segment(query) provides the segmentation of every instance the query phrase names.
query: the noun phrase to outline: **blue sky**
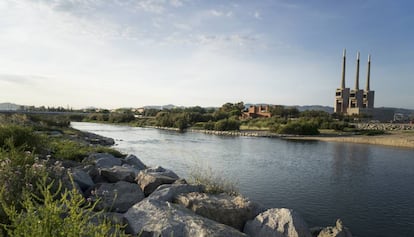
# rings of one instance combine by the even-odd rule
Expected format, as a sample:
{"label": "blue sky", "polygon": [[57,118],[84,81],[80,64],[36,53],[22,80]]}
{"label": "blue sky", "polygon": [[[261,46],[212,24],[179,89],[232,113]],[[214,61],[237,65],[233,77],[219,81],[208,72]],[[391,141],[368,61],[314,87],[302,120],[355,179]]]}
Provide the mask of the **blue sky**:
{"label": "blue sky", "polygon": [[250,1],[236,0],[230,1],[166,0],[0,0],[0,102],[12,102],[29,105],[66,106],[77,108],[92,106],[110,108],[171,104],[189,106],[219,106],[227,102],[265,103],[291,105],[311,105],[315,104],[333,106],[335,89],[340,85],[342,52],[343,48],[347,48],[347,87],[354,87],[356,52],[361,51],[360,87],[365,88],[367,54],[372,54],[371,89],[376,91],[375,106],[401,107],[414,109],[413,77],[414,55],[414,3],[410,1],[370,0],[352,1],[299,1],[277,0]]}

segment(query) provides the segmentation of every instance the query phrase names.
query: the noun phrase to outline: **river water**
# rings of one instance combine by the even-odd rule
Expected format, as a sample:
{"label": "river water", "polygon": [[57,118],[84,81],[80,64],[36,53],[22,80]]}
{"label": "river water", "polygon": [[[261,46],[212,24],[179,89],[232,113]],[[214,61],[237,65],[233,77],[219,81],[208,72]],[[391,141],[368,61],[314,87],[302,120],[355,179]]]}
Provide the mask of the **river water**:
{"label": "river water", "polygon": [[310,227],[334,225],[337,218],[341,218],[346,226],[350,228],[354,236],[363,237],[377,236],[382,237],[414,237],[414,150],[369,145],[307,141],[288,141],[276,138],[238,137],[228,137],[189,132],[185,133],[145,128],[88,123],[78,123],[72,122],[72,126],[77,129],[95,133],[115,139],[117,149],[128,154],[135,154],[148,166],[160,165],[173,170],[181,177],[187,177],[191,171],[200,167],[209,169],[235,183],[242,194],[269,207],[285,207],[294,209],[303,215]]}

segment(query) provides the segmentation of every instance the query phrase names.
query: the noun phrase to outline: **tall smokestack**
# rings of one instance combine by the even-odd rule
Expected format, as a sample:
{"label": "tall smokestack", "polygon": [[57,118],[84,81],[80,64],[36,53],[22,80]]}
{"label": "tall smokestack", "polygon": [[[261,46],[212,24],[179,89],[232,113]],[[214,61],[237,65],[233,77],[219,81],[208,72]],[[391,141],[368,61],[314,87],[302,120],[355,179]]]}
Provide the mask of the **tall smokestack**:
{"label": "tall smokestack", "polygon": [[366,91],[370,91],[370,70],[371,60],[371,56],[369,53],[368,57],[368,61],[367,76],[366,87]]}
{"label": "tall smokestack", "polygon": [[346,49],[344,49],[343,52],[343,57],[342,70],[342,74],[341,89],[344,89],[345,87],[345,75],[346,59]]}
{"label": "tall smokestack", "polygon": [[355,86],[355,90],[359,90],[359,70],[360,58],[360,54],[361,53],[357,52],[357,66],[356,73]]}

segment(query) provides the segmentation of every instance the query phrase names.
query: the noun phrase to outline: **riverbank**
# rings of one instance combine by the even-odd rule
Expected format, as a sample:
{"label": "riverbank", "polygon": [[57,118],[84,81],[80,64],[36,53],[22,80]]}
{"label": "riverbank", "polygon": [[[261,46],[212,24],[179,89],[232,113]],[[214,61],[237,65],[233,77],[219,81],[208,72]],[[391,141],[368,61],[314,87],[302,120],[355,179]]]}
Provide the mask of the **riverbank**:
{"label": "riverbank", "polygon": [[377,145],[398,147],[407,148],[414,148],[414,132],[402,131],[393,131],[383,135],[370,136],[364,135],[340,135],[324,134],[316,136],[302,136],[288,137],[284,137],[284,139],[293,140],[313,140],[329,142],[355,143]]}
{"label": "riverbank", "polygon": [[[348,133],[343,134],[335,133],[321,133],[321,135],[304,136],[300,135],[279,134],[273,133],[267,131],[251,130],[229,131],[202,130],[196,129],[187,129],[186,132],[193,132],[213,135],[224,136],[241,136],[256,137],[279,138],[289,140],[314,140],[327,142],[331,142],[354,143],[376,145],[397,147],[408,148],[414,148],[414,131],[410,130],[401,130],[395,129],[395,125],[394,128],[395,130],[386,132],[388,133],[381,135],[370,136],[368,135],[360,135]],[[180,131],[175,128],[155,127],[150,128],[174,131]]]}

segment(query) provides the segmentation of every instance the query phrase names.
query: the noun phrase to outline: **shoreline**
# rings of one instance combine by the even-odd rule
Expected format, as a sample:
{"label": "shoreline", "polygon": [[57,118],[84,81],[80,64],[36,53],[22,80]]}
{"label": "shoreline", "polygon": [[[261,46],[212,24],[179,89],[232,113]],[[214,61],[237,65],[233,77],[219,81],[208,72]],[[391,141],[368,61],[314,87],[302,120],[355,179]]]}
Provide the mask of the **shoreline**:
{"label": "shoreline", "polygon": [[[304,140],[313,141],[334,142],[351,143],[364,144],[385,146],[403,148],[414,148],[414,133],[408,133],[394,131],[384,135],[377,135],[373,136],[361,135],[345,134],[343,135],[339,134],[335,135],[329,134],[313,135],[299,135],[279,134],[271,133],[267,131],[246,130],[234,131],[224,131],[206,130],[188,129],[187,132],[191,132],[202,133],[211,135],[228,136],[240,136],[255,137],[274,138],[278,138],[288,140]],[[156,129],[176,131],[178,132],[178,129],[172,128],[154,127],[150,127]]]}
{"label": "shoreline", "polygon": [[[336,134],[306,135],[300,135],[278,134],[267,132],[269,131],[253,130],[227,131],[204,130],[194,129],[185,129],[185,132],[189,132],[202,133],[210,135],[227,136],[240,136],[253,137],[274,138],[278,138],[288,140],[299,140],[331,142],[353,143],[360,144],[364,144],[384,146],[413,149],[414,147],[414,132],[404,132],[404,130],[398,131],[392,131],[384,135],[366,136],[368,135]],[[179,129],[175,128],[152,126],[146,126],[142,128],[149,128],[156,129],[179,132]]]}
{"label": "shoreline", "polygon": [[282,139],[291,140],[312,140],[328,142],[356,143],[361,144],[377,145],[394,147],[403,148],[414,148],[414,133],[408,133],[394,132],[389,134],[383,135],[372,136],[360,135],[347,135],[325,136],[321,135],[317,136],[305,136],[289,137],[285,137]]}

